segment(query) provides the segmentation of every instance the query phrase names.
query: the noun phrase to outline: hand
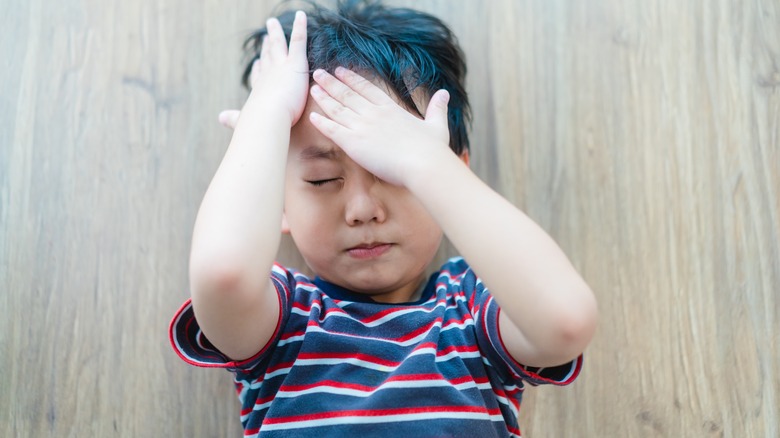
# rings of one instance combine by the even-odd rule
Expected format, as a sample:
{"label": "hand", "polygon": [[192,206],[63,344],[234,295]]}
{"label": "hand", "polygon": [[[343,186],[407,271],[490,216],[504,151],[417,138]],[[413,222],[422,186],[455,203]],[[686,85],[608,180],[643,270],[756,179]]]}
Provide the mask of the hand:
{"label": "hand", "polygon": [[419,173],[427,165],[434,165],[443,153],[451,154],[448,144],[449,136],[447,113],[448,93],[444,90],[439,90],[430,98],[424,119],[420,119],[402,107],[381,89],[355,72],[339,67],[334,76],[322,70],[317,70],[314,74],[315,85],[311,87],[311,95],[322,109],[324,116],[313,111],[309,116],[313,125],[324,135],[335,143],[359,165],[379,178],[395,185],[406,186],[409,177]]}
{"label": "hand", "polygon": [[[309,78],[308,63],[306,54],[307,36],[307,22],[305,13],[299,10],[296,14],[290,39],[289,50],[281,24],[276,18],[269,19],[266,24],[267,33],[263,41],[260,56],[253,64],[250,79],[252,90],[252,95],[256,95],[265,102],[271,102],[281,111],[286,111],[290,114],[291,125],[295,124],[300,117],[307,101]],[[229,127],[236,127],[234,120]]]}
{"label": "hand", "polygon": [[218,118],[219,123],[225,127],[231,129],[235,129],[238,120],[240,115],[240,110],[231,109],[229,110],[224,110],[219,113]]}

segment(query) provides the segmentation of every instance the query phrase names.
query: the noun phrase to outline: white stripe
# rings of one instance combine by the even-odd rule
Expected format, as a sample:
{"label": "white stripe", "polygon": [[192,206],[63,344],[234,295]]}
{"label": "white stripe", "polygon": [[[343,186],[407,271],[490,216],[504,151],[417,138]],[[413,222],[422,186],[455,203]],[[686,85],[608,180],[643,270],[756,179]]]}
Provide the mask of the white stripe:
{"label": "white stripe", "polygon": [[317,308],[321,310],[321,308],[320,304],[315,302],[316,303],[312,303],[308,311],[294,306],[291,309],[291,313],[293,313],[301,315],[306,317],[310,316],[311,312],[311,309],[316,307]]}
{"label": "white stripe", "polygon": [[322,358],[318,359],[297,359],[293,366],[306,366],[329,365],[348,364],[364,368],[385,372],[391,372],[397,369],[397,366],[389,366],[376,363],[355,358]]}
{"label": "white stripe", "polygon": [[519,412],[513,403],[510,402],[506,397],[498,395],[499,394],[494,393],[494,394],[496,398],[499,402],[500,403],[508,407],[516,419],[519,417]]}
{"label": "white stripe", "polygon": [[253,408],[253,411],[257,411],[265,409],[271,406],[271,405],[275,399],[275,398],[261,404],[255,404]]}
{"label": "white stripe", "polygon": [[407,357],[408,358],[420,355],[430,354],[435,356],[437,351],[436,348],[431,347],[428,347],[424,348],[420,348],[415,350],[410,353]]}
{"label": "white stripe", "polygon": [[281,341],[277,342],[277,346],[281,346],[294,342],[301,341],[303,340],[305,335],[301,333],[301,335],[289,337],[290,338],[279,340]]}
{"label": "white stripe", "polygon": [[[383,365],[378,363],[355,358],[346,358],[340,357],[330,358],[307,359],[296,359],[294,366],[307,366],[330,365],[348,364],[364,368],[385,372],[391,372],[396,370],[403,362],[396,366]],[[408,355],[407,359],[414,356],[425,355],[430,355],[435,356],[434,361],[439,363],[448,361],[454,358],[477,358],[481,356],[479,351],[468,352],[452,351],[445,355],[437,356],[436,348],[428,347],[416,350]],[[280,371],[289,372],[290,368],[279,370],[265,376],[266,379],[281,374]]]}
{"label": "white stripe", "polygon": [[367,327],[375,327],[396,318],[407,314],[420,312],[429,313],[436,309],[439,305],[438,304],[431,309],[415,308],[405,309],[389,313],[383,317],[369,323],[363,323],[358,320],[356,320]]}
{"label": "white stripe", "polygon": [[388,343],[401,346],[407,346],[415,344],[426,338],[434,327],[441,328],[441,322],[437,321],[428,330],[413,338],[401,342],[390,339],[371,337],[353,335],[345,333],[331,332],[317,326],[311,326],[307,327],[307,332],[318,332],[327,334],[333,336],[343,336],[357,339],[361,339]]}
{"label": "white stripe", "polygon": [[[173,325],[174,327],[174,333],[173,338],[175,346],[176,344],[176,349],[183,355],[193,360],[191,357],[185,354],[179,342],[178,337],[178,333],[177,333],[181,319],[183,315],[184,311],[182,311],[177,315],[176,320]],[[191,308],[191,303],[190,306]]]}
{"label": "white stripe", "polygon": [[266,374],[265,375],[263,379],[266,380],[279,375],[288,374],[291,369],[291,367],[286,367],[288,368],[282,368]]}
{"label": "white stripe", "polygon": [[369,397],[379,391],[387,389],[423,388],[446,387],[451,387],[458,390],[476,388],[481,390],[486,389],[493,389],[489,382],[478,384],[474,381],[457,384],[453,384],[446,380],[441,379],[437,380],[432,380],[399,381],[395,381],[387,382],[371,390],[363,390],[348,388],[344,388],[327,385],[323,385],[303,390],[295,391],[278,391],[276,397],[290,398],[305,395],[319,393],[324,393],[353,396],[358,397]]}
{"label": "white stripe", "polygon": [[265,424],[261,427],[263,431],[297,429],[311,427],[330,426],[348,424],[369,424],[424,420],[457,419],[484,420],[504,423],[504,418],[500,415],[488,415],[484,413],[462,412],[424,412],[426,413],[404,414],[398,414],[379,416],[353,416],[307,420],[278,424]]}
{"label": "white stripe", "polygon": [[577,367],[577,363],[578,359],[574,359],[576,360],[572,361],[572,365],[569,371],[565,377],[561,380],[559,381],[568,381],[572,376],[575,372]]}
{"label": "white stripe", "polygon": [[455,357],[466,358],[477,358],[481,356],[481,353],[478,351],[468,352],[464,352],[453,350],[445,355],[437,356],[435,360],[437,362],[444,362],[449,360]]}
{"label": "white stripe", "polygon": [[[366,323],[347,314],[335,311],[326,311],[322,321],[324,321],[332,317],[341,317],[359,323],[365,327],[377,327],[387,322],[402,316],[414,313],[432,313],[437,309],[445,305],[444,303],[439,303],[431,309],[420,307],[400,309],[390,313],[376,320]],[[295,307],[291,308],[291,312],[308,318],[311,314],[311,309],[316,307],[318,309],[322,312],[322,308],[320,304],[315,302],[316,303],[312,303],[308,311]]]}
{"label": "white stripe", "polygon": [[[390,366],[355,358],[348,358],[338,357],[336,358],[298,359],[297,358],[293,366],[307,366],[330,365],[348,364],[359,367],[389,373],[395,371],[403,362],[399,363],[398,366]],[[420,355],[431,355],[435,356],[435,362],[445,362],[457,357],[462,358],[469,358],[480,357],[479,351],[471,352],[465,352],[453,351],[445,355],[437,356],[435,348],[423,348],[412,352],[407,358]],[[280,369],[265,375],[263,379],[268,379],[283,374],[288,374],[291,368]]]}
{"label": "white stripe", "polygon": [[457,328],[459,329],[463,329],[469,326],[474,326],[475,324],[472,318],[468,318],[462,323],[449,323],[444,326],[441,331],[444,331]]}

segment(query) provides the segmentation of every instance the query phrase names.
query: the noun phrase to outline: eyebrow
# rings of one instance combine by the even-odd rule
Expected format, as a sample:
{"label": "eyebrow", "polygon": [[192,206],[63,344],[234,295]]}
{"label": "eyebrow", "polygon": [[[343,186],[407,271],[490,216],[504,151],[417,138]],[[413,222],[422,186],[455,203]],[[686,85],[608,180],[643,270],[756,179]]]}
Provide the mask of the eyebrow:
{"label": "eyebrow", "polygon": [[322,147],[313,145],[305,148],[298,155],[301,160],[308,160],[325,159],[334,160],[338,158],[342,153],[339,149],[335,148]]}

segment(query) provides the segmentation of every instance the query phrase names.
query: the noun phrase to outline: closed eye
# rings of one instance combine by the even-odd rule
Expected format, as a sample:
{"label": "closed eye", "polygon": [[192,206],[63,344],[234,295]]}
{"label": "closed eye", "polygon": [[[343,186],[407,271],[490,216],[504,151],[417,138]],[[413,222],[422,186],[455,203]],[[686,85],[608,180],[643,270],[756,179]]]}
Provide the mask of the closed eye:
{"label": "closed eye", "polygon": [[322,186],[326,184],[331,182],[335,182],[339,180],[339,178],[330,178],[332,179],[314,180],[306,181],[310,184],[314,186]]}

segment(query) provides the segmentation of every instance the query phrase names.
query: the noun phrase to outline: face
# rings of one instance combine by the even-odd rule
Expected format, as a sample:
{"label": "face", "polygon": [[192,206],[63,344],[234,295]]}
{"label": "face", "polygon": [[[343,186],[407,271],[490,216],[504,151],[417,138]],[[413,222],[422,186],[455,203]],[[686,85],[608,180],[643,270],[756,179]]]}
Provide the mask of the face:
{"label": "face", "polygon": [[374,300],[382,302],[401,302],[416,299],[415,294],[423,281],[426,267],[434,257],[442,238],[442,231],[420,202],[406,189],[386,183],[356,164],[335,144],[320,133],[308,120],[308,114],[313,110],[321,113],[314,100],[310,98],[301,120],[292,128],[286,175],[283,232],[289,232],[309,267],[323,279],[356,292],[371,295]]}

